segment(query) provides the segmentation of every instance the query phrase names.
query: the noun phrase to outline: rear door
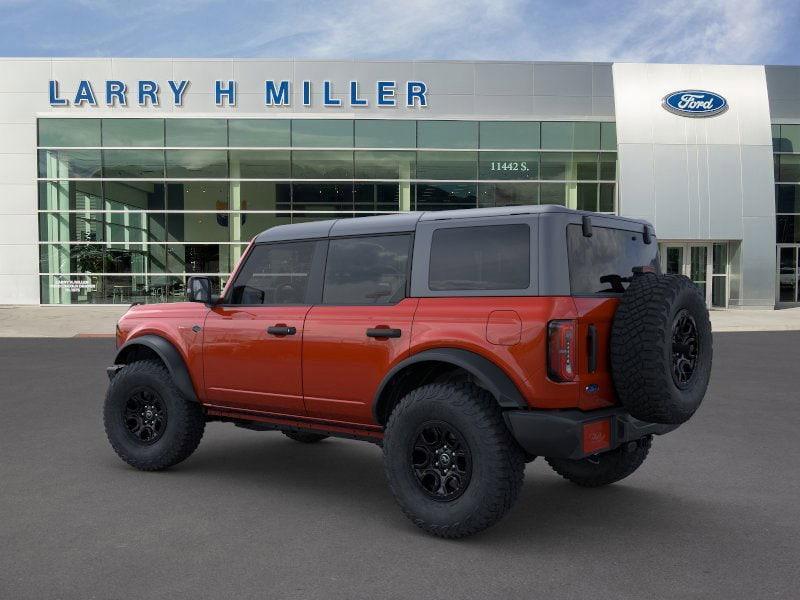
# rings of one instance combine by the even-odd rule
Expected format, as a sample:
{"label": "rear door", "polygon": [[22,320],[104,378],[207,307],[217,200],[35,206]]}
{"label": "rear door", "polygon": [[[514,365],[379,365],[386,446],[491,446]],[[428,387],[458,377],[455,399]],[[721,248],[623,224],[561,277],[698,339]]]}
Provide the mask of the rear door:
{"label": "rear door", "polygon": [[319,283],[326,242],[298,241],[255,245],[246,258],[227,294],[224,302],[212,308],[205,321],[204,342],[204,361],[206,396],[210,403],[271,413],[304,415],[306,411],[302,399],[301,352],[305,316],[319,292]]}
{"label": "rear door", "polygon": [[309,416],[352,423],[372,423],[372,400],[379,384],[392,365],[409,354],[411,327],[418,300],[406,297],[412,236],[407,233],[330,239],[321,304],[311,308],[306,317],[303,346],[303,381],[304,397]]}

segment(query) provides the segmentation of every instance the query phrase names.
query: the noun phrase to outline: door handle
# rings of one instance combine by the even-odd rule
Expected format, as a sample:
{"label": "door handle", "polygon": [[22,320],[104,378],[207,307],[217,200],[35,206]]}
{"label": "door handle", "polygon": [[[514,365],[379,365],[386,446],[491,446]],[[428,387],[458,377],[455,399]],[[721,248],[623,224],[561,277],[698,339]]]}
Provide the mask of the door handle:
{"label": "door handle", "polygon": [[271,335],[278,336],[296,335],[296,327],[293,326],[277,325],[274,326],[269,326],[267,329],[267,333]]}
{"label": "door handle", "polygon": [[401,330],[392,328],[384,327],[378,327],[376,328],[371,328],[367,329],[366,334],[367,337],[378,338],[397,338],[401,337]]}

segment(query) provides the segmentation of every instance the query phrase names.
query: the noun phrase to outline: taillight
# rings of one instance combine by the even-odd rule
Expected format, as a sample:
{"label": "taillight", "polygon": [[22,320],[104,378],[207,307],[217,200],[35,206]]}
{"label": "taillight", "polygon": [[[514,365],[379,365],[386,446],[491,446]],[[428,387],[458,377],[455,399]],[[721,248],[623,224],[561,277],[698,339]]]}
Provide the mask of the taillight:
{"label": "taillight", "polygon": [[554,320],[549,322],[548,327],[548,374],[551,379],[562,382],[575,380],[575,321],[569,320]]}

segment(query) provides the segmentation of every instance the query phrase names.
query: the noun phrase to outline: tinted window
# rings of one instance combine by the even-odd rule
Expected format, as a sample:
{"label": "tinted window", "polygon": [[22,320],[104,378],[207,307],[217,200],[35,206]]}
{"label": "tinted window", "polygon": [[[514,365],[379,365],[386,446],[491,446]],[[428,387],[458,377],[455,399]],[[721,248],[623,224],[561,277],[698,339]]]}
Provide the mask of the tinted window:
{"label": "tinted window", "polygon": [[579,295],[621,292],[627,286],[627,282],[618,280],[632,276],[632,269],[637,266],[651,266],[658,269],[658,246],[654,237],[649,244],[643,244],[643,233],[598,227],[592,227],[592,237],[584,237],[581,225],[574,224],[567,227],[571,293]]}
{"label": "tinted window", "polygon": [[362,305],[396,303],[404,297],[406,284],[410,245],[410,235],[392,235],[331,240],[328,252],[323,297],[323,302],[327,304]]}
{"label": "tinted window", "polygon": [[311,266],[316,243],[309,241],[262,245],[257,245],[247,258],[232,287],[230,303],[250,305],[257,304],[277,305],[286,304],[302,304],[306,302],[306,294]]}
{"label": "tinted window", "polygon": [[438,229],[434,232],[432,240],[429,276],[429,288],[433,291],[466,290],[510,290],[527,289],[530,284],[530,228],[525,224],[504,225]]}

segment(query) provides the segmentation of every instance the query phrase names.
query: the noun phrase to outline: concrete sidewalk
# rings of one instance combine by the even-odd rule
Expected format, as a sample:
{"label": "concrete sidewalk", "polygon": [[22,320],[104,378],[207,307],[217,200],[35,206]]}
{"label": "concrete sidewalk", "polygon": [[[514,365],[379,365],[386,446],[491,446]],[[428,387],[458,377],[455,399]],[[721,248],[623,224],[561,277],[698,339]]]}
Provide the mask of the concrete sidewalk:
{"label": "concrete sidewalk", "polygon": [[[113,336],[116,322],[128,309],[128,305],[110,306],[13,306],[5,305],[0,307],[0,337],[34,337],[67,338],[79,336]],[[779,331],[800,330],[800,308],[777,310],[743,310],[711,311],[711,318],[713,329],[718,332],[747,331]]]}

